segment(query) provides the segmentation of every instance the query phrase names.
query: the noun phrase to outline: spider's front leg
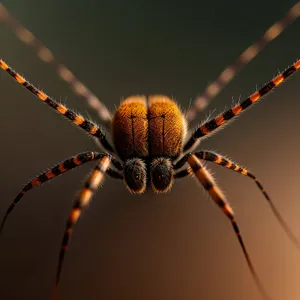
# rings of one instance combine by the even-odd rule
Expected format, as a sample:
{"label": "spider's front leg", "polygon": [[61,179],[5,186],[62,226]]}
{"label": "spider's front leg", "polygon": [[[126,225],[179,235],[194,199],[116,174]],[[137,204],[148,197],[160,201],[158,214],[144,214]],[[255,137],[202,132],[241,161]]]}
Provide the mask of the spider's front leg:
{"label": "spider's front leg", "polygon": [[90,107],[96,111],[102,123],[109,129],[112,117],[109,111],[105,105],[100,101],[98,97],[89,90],[86,85],[85,85],[63,64],[57,60],[51,50],[44,45],[39,39],[22,24],[8,11],[4,5],[0,3],[0,21],[7,25],[15,34],[20,41],[26,44],[33,49],[41,60],[46,63],[51,64],[55,66],[55,70],[59,77],[64,81],[68,83],[73,90],[75,94],[81,96],[87,103]]}
{"label": "spider's front leg", "polygon": [[218,130],[222,129],[227,124],[234,119],[243,112],[253,106],[254,103],[256,103],[263,97],[270,93],[269,92],[282,83],[289,77],[293,74],[300,69],[300,58],[294,64],[278,75],[269,82],[267,84],[244,100],[223,113],[219,114],[216,118],[211,119],[204,123],[199,126],[193,133],[186,143],[183,148],[184,152],[190,151],[198,145],[200,141],[212,134]]}
{"label": "spider's front leg", "polygon": [[23,86],[29,91],[35,95],[38,99],[42,101],[58,113],[63,116],[74,124],[81,128],[90,135],[99,140],[104,149],[114,154],[113,148],[108,141],[105,133],[99,126],[88,120],[82,116],[69,109],[65,106],[59,103],[42,91],[38,89],[18,73],[11,68],[7,63],[0,59],[0,68],[2,69],[15,79],[17,82]]}
{"label": "spider's front leg", "polygon": [[99,161],[91,174],[85,184],[74,204],[70,214],[69,215],[66,225],[62,241],[57,269],[54,299],[58,299],[58,293],[57,289],[60,278],[63,263],[65,254],[68,246],[70,237],[74,226],[81,214],[84,208],[88,205],[91,200],[93,195],[100,185],[104,178],[105,173],[109,170],[109,166],[111,162],[112,157],[109,155],[104,155]]}
{"label": "spider's front leg", "polygon": [[207,86],[202,95],[196,98],[193,104],[187,112],[187,119],[189,123],[194,120],[198,112],[203,112],[210,103],[228,84],[237,74],[240,70],[253,60],[267,45],[281,34],[285,30],[287,26],[294,22],[300,15],[300,2],[296,2],[282,18],[271,26],[266,31],[256,42],[251,45],[236,59],[234,63],[226,67],[219,75],[216,79]]}
{"label": "spider's front leg", "polygon": [[256,273],[249,255],[242,238],[242,236],[235,218],[234,213],[230,205],[227,201],[225,197],[218,187],[209,173],[203,166],[198,158],[192,153],[187,159],[188,163],[191,167],[193,172],[196,178],[202,185],[209,194],[216,204],[220,207],[223,212],[229,219],[233,227],[235,233],[241,246],[249,268],[253,278],[264,300],[270,300],[270,299],[262,285],[260,280]]}

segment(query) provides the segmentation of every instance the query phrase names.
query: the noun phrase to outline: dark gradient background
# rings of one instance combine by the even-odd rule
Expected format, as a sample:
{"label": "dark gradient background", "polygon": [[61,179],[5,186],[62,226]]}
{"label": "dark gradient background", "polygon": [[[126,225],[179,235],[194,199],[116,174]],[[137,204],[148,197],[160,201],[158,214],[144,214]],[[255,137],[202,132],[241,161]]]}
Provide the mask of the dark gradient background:
{"label": "dark gradient background", "polygon": [[[296,1],[139,1],[48,1],[3,1],[7,8],[31,30],[93,91],[113,110],[122,97],[138,93],[150,94],[161,93],[174,96],[184,109],[188,107],[192,99],[249,45],[263,34],[266,29],[283,15]],[[229,222],[193,179],[185,179],[176,183],[170,193],[162,195],[131,196],[122,183],[107,179],[76,226],[65,262],[60,286],[61,299],[200,300],[214,299],[246,300],[261,299],[251,277],[241,250]],[[201,148],[217,150],[247,167],[260,178],[296,235],[300,238],[300,171],[299,150],[300,74],[296,74],[282,86],[224,130],[204,142]],[[27,299],[49,299],[54,282],[59,248],[66,220],[75,195],[93,164],[89,164],[67,174],[27,194],[9,218],[0,243],[0,298],[4,300]],[[96,149],[94,142],[84,133],[49,109],[1,71],[0,80],[1,114],[0,123],[1,151],[0,214],[2,218],[8,206],[24,184],[37,174],[65,158],[82,151]],[[274,300],[300,300],[300,254],[286,237],[278,225],[262,195],[251,180],[222,168],[209,165],[234,208],[248,249],[261,279]],[[264,50],[213,102],[205,114],[216,108],[216,113],[231,105],[233,96],[236,102],[240,95],[245,97],[294,61],[300,54],[300,19]],[[53,67],[40,62],[33,51],[19,41],[8,28],[0,24],[0,56],[33,83],[70,107],[96,119],[94,112],[57,77]],[[197,121],[206,117],[202,113]]]}

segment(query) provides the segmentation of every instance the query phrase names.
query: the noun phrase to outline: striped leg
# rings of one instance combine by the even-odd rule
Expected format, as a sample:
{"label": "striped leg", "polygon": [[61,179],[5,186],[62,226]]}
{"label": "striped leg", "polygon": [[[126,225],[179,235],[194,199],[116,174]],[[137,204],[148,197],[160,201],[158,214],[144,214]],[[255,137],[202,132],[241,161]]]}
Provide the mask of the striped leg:
{"label": "striped leg", "polygon": [[[284,220],[279,212],[276,208],[270,197],[263,187],[261,183],[254,175],[244,168],[236,164],[230,160],[219,154],[213,152],[205,151],[200,151],[193,154],[200,159],[212,162],[218,165],[224,166],[226,168],[230,169],[250,178],[254,181],[263,194],[265,198],[268,202],[277,220],[287,235],[297,248],[300,252],[300,243],[298,240],[289,228],[287,224]],[[179,172],[175,177],[180,178],[185,176],[190,173],[190,169],[186,169]],[[191,154],[186,154],[182,159],[179,165],[183,165]]]}
{"label": "striped leg", "polygon": [[109,151],[113,153],[113,148],[108,142],[104,133],[99,127],[90,121],[86,120],[85,118],[78,114],[67,108],[63,105],[58,103],[50,97],[40,90],[39,90],[27,81],[21,75],[17,73],[13,70],[0,58],[0,67],[14,78],[18,83],[22,85],[28,90],[38,97],[41,100],[59,113],[64,116],[68,119],[73,123],[77,125],[83,129],[88,133],[94,137],[98,138],[104,148]]}
{"label": "striped leg", "polygon": [[[17,204],[21,199],[25,193],[29,191],[35,187],[40,185],[47,181],[52,179],[70,170],[88,162],[93,160],[98,159],[104,155],[95,152],[85,152],[69,158],[50,169],[40,175],[36,177],[27,184],[17,196],[9,207],[2,221],[0,228],[0,234],[1,234],[9,214],[10,214]],[[112,171],[117,173],[116,171],[110,170]]]}
{"label": "striped leg", "polygon": [[55,298],[57,298],[57,288],[60,278],[64,257],[68,246],[70,237],[73,229],[74,224],[76,223],[83,210],[88,204],[90,202],[93,195],[95,191],[99,186],[103,180],[105,174],[109,167],[111,158],[109,155],[101,157],[96,167],[91,174],[88,179],[84,187],[75,202],[67,222],[63,238],[59,256],[59,260],[57,269],[56,278]]}
{"label": "striped leg", "polygon": [[75,76],[67,67],[56,60],[52,52],[36,37],[28,30],[17,20],[10,13],[4,6],[3,4],[0,4],[0,20],[8,26],[15,34],[20,40],[34,49],[40,59],[45,62],[54,65],[57,73],[61,79],[65,81],[72,87],[73,91],[84,99],[88,104],[91,107],[96,111],[100,118],[103,123],[107,126],[109,126],[111,121],[111,114],[103,103],[83,84],[78,80]]}
{"label": "striped leg", "polygon": [[190,122],[194,120],[197,113],[203,111],[209,104],[224,88],[236,75],[239,71],[258,55],[268,44],[282,33],[287,26],[295,21],[300,15],[300,2],[297,2],[279,21],[275,23],[266,31],[262,37],[258,39],[255,43],[248,47],[236,60],[233,64],[225,68],[218,77],[217,79],[207,86],[202,95],[197,97],[193,105],[187,112],[187,120]]}
{"label": "striped leg", "polygon": [[235,219],[234,213],[228,202],[227,202],[225,197],[220,190],[209,173],[202,165],[199,159],[194,155],[190,155],[188,158],[188,162],[192,169],[197,179],[203,186],[207,191],[216,204],[221,208],[224,214],[228,217],[231,222],[232,226],[241,246],[249,268],[256,284],[264,300],[265,299],[270,299],[266,293],[257,275],[245,246],[242,238],[241,233]]}
{"label": "striped leg", "polygon": [[260,89],[241,102],[241,103],[236,105],[232,108],[220,114],[215,118],[206,122],[196,129],[190,138],[187,142],[184,147],[184,151],[187,151],[198,144],[196,143],[205,137],[207,137],[218,129],[222,129],[229,121],[233,119],[259,100],[268,93],[283,82],[300,68],[300,58],[293,65],[277,76]]}

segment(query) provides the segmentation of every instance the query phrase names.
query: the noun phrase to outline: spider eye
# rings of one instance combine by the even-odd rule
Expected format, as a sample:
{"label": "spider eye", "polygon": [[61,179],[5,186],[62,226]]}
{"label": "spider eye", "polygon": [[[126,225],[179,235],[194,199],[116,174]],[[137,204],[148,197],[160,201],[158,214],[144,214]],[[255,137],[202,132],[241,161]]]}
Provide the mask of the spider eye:
{"label": "spider eye", "polygon": [[125,162],[124,171],[124,178],[126,182],[127,186],[132,193],[143,193],[146,187],[146,174],[145,165],[143,161],[139,159],[131,159]]}
{"label": "spider eye", "polygon": [[151,177],[152,185],[153,189],[157,192],[167,192],[170,188],[172,184],[173,180],[173,169],[171,164],[169,160],[164,158],[158,158],[153,161],[151,165]]}

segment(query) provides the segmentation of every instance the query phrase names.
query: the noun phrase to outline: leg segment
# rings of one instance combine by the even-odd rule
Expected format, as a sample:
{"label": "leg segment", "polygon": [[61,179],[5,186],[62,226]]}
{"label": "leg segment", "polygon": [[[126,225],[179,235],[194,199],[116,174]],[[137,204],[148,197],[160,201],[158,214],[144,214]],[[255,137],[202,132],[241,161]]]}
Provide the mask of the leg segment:
{"label": "leg segment", "polygon": [[40,59],[45,62],[54,65],[57,73],[61,79],[65,81],[72,87],[73,91],[84,99],[88,104],[91,107],[97,112],[101,120],[106,126],[110,126],[111,118],[111,114],[103,103],[84,85],[78,80],[75,76],[67,67],[56,60],[52,52],[36,37],[29,31],[17,20],[10,13],[4,6],[3,4],[0,4],[0,20],[8,26],[16,35],[20,40],[28,45],[34,49]]}
{"label": "leg segment", "polygon": [[68,119],[73,123],[77,125],[83,129],[88,133],[94,137],[98,138],[104,148],[109,151],[113,153],[113,148],[108,142],[104,133],[99,127],[90,121],[70,110],[63,105],[58,103],[43,92],[32,85],[27,81],[19,74],[10,68],[4,61],[0,59],[0,67],[14,78],[18,83],[22,85],[28,90],[38,97],[41,100],[59,113],[64,116]]}
{"label": "leg segment", "polygon": [[300,15],[300,2],[297,2],[279,21],[275,23],[266,31],[262,37],[258,39],[255,43],[248,47],[236,60],[233,64],[225,68],[215,81],[208,85],[203,94],[197,97],[193,105],[187,112],[187,120],[190,122],[194,120],[197,113],[203,111],[207,106],[223,89],[236,75],[239,71],[258,55],[268,44],[282,33],[288,25],[294,22]]}
{"label": "leg segment", "polygon": [[[76,200],[73,207],[68,219],[65,230],[60,251],[58,264],[56,276],[56,289],[60,279],[61,271],[65,254],[68,246],[70,237],[74,226],[82,212],[83,209],[87,206],[91,199],[94,193],[99,186],[103,180],[105,172],[109,169],[110,161],[111,160],[110,156],[103,156],[99,161],[96,167],[91,174],[88,179],[78,198]],[[55,293],[57,295],[57,289]]]}
{"label": "leg segment", "polygon": [[192,174],[193,174],[193,172],[191,168],[189,166],[189,168],[182,170],[176,173],[175,172],[174,178],[177,179],[183,178]]}
{"label": "leg segment", "polygon": [[123,180],[124,178],[123,174],[119,173],[119,172],[114,170],[110,168],[108,168],[106,172],[108,176],[112,177],[111,178]]}
{"label": "leg segment", "polygon": [[[0,234],[1,234],[9,214],[10,214],[17,204],[21,199],[25,193],[29,191],[35,187],[42,184],[47,181],[52,179],[72,169],[82,165],[93,160],[103,157],[103,155],[96,152],[84,152],[70,158],[58,164],[52,168],[47,171],[36,177],[27,184],[17,196],[9,207],[2,221],[0,228]],[[107,169],[108,174],[115,178],[123,179],[123,176],[119,173],[111,169]]]}
{"label": "leg segment", "polygon": [[233,119],[255,103],[273,89],[277,86],[281,84],[284,80],[294,73],[300,68],[300,60],[297,60],[294,64],[285,71],[277,76],[263,87],[251,95],[246,99],[239,104],[235,105],[234,107],[219,115],[215,118],[206,122],[196,129],[184,147],[184,151],[187,151],[193,147],[197,142],[204,138],[208,136],[215,131],[224,127],[224,125],[228,123],[228,121],[233,120]]}
{"label": "leg segment", "polygon": [[211,176],[208,172],[202,165],[199,159],[194,155],[190,155],[188,158],[188,162],[192,169],[197,179],[203,186],[207,191],[216,204],[221,208],[224,214],[228,217],[231,222],[232,226],[241,246],[249,268],[251,272],[253,278],[264,300],[265,299],[270,299],[263,287],[257,275],[245,246],[242,238],[241,233],[235,219],[234,213],[228,202],[227,202],[225,197],[219,189]]}

